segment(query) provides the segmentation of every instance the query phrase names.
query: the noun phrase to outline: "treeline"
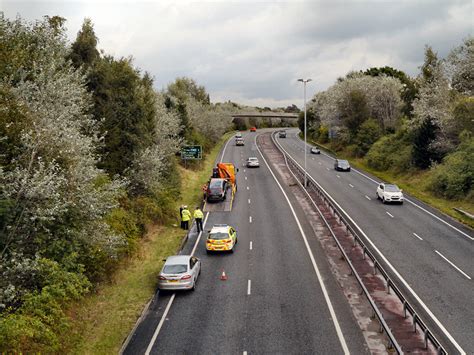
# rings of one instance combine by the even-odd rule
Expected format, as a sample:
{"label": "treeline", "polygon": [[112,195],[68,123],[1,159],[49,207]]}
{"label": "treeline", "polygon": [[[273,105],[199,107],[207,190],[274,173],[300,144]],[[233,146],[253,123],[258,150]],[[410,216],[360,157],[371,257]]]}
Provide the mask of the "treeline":
{"label": "treeline", "polygon": [[80,299],[99,283],[108,279],[122,258],[133,253],[148,224],[166,222],[175,217],[174,205],[180,194],[179,161],[178,151],[183,144],[202,144],[207,149],[213,146],[232,125],[231,113],[236,110],[232,104],[212,105],[204,87],[187,78],[179,78],[160,93],[153,90],[153,76],[134,67],[132,58],[115,58],[99,51],[92,23],[86,19],[73,44],[67,41],[63,17],[48,17],[30,24],[20,18],[10,20],[0,15],[0,157],[0,352],[57,352],[61,347],[61,333],[69,325],[65,311],[71,301]]}
{"label": "treeline", "polygon": [[[395,174],[428,171],[425,188],[441,198],[474,201],[472,188],[474,177],[474,37],[468,37],[462,44],[452,50],[446,58],[440,59],[430,46],[425,48],[425,59],[418,76],[414,79],[401,71],[390,67],[374,68],[359,72],[351,72],[328,89],[315,95],[308,106],[307,119],[310,138],[322,144],[326,144],[332,149],[353,157],[363,158],[368,166],[379,171],[389,171]],[[300,114],[299,125],[303,131],[303,118]]]}

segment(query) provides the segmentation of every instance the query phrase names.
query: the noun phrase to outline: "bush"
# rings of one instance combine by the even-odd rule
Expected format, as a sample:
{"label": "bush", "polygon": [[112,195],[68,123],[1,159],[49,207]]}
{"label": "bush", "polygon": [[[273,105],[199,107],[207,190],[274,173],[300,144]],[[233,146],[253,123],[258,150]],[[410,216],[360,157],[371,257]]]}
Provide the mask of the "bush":
{"label": "bush", "polygon": [[42,352],[49,353],[59,350],[60,346],[61,332],[68,327],[68,319],[62,309],[70,302],[78,299],[88,292],[91,285],[85,276],[79,273],[67,272],[58,263],[51,260],[42,258],[38,260],[38,279],[41,286],[39,290],[28,293],[24,297],[22,306],[14,313],[8,311],[4,312],[0,318],[0,352]]}
{"label": "bush", "polygon": [[376,142],[372,146],[366,154],[365,159],[369,167],[380,171],[393,170],[397,172],[402,171],[408,171],[411,167],[412,146],[408,143],[409,139],[408,134],[404,131],[400,131],[395,134],[383,136]]}
{"label": "bush", "polygon": [[437,165],[432,168],[432,172],[428,184],[428,188],[437,195],[449,199],[461,199],[473,194],[471,190],[474,179],[474,139],[471,138],[468,142],[461,144],[457,152],[447,155],[444,159],[442,164]]}
{"label": "bush", "polygon": [[359,129],[355,138],[355,142],[356,147],[354,151],[355,155],[359,157],[363,157],[369,150],[374,143],[379,139],[382,134],[382,129],[381,131],[380,125],[377,121],[373,119],[369,119],[362,124]]}

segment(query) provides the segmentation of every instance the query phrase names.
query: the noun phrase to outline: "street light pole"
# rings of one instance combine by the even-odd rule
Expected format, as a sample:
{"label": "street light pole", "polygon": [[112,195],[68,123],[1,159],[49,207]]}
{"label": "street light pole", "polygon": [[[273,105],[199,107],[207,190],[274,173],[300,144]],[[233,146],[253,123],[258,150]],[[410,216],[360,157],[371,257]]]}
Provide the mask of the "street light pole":
{"label": "street light pole", "polygon": [[307,185],[307,128],[306,97],[306,84],[311,81],[313,80],[311,79],[298,79],[298,81],[302,82],[304,86],[304,144],[304,186],[306,189]]}

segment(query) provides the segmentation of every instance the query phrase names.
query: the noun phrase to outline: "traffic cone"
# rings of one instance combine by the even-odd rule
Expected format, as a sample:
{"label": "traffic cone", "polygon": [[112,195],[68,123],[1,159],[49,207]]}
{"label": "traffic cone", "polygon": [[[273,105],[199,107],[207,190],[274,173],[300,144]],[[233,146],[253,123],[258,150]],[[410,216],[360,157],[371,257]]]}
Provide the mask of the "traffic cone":
{"label": "traffic cone", "polygon": [[225,269],[222,269],[222,273],[220,279],[220,280],[224,281],[227,280],[227,276],[224,270]]}

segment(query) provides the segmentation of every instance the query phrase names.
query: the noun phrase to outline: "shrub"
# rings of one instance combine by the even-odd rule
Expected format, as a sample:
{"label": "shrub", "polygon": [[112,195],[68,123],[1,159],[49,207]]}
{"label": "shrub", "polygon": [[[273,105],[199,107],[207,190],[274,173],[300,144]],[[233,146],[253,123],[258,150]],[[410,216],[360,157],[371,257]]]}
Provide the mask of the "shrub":
{"label": "shrub", "polygon": [[449,199],[459,199],[466,198],[471,192],[472,185],[474,180],[474,139],[470,138],[469,142],[462,143],[457,151],[446,156],[441,164],[434,166],[428,184],[428,188],[439,196]]}
{"label": "shrub", "polygon": [[410,169],[411,165],[412,147],[409,143],[409,135],[404,131],[400,131],[395,134],[383,136],[376,142],[371,147],[365,157],[368,166],[380,171],[385,171],[391,169],[395,171],[405,171]]}

